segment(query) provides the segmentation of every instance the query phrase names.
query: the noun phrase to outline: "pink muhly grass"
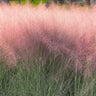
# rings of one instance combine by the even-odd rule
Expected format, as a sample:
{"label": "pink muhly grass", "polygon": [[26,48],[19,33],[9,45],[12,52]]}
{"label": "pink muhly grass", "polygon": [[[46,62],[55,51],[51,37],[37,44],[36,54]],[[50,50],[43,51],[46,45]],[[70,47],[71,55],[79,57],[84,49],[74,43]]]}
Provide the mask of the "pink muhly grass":
{"label": "pink muhly grass", "polygon": [[86,63],[92,66],[96,67],[95,63],[96,59],[96,33],[96,15],[95,8],[91,9],[86,9],[88,8],[83,9],[78,7],[76,8],[64,9],[66,8],[52,7],[52,6],[49,8],[48,9],[41,5],[37,7],[22,6],[16,5],[18,6],[12,6],[0,5],[0,54],[1,56],[6,54],[10,62],[14,63],[20,55],[18,50],[21,50],[23,54],[24,57],[24,53],[26,57],[26,50],[31,54],[36,54],[39,43],[41,44],[51,52],[55,51],[58,55],[62,54],[63,52],[68,55],[72,54],[71,55],[74,60],[75,60],[76,64],[81,64],[78,66],[83,66],[83,63]]}

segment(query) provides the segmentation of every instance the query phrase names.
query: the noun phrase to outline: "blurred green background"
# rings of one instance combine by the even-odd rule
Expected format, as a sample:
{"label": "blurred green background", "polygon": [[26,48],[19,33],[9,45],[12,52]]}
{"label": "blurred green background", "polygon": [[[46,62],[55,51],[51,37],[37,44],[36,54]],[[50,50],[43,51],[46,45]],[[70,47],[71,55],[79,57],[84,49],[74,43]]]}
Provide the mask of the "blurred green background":
{"label": "blurred green background", "polygon": [[[20,0],[22,4],[27,4],[25,3],[30,2],[32,4],[37,5],[41,2],[42,3],[46,3],[50,1],[51,0]],[[19,3],[19,0],[8,0],[12,3],[13,2],[17,4]]]}

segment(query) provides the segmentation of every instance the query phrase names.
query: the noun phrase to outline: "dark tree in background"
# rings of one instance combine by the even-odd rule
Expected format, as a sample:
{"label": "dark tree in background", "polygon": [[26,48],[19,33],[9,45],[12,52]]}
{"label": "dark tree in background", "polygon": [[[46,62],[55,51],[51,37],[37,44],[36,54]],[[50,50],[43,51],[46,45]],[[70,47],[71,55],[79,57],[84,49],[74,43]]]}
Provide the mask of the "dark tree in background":
{"label": "dark tree in background", "polygon": [[93,5],[95,2],[95,0],[80,0],[82,1],[79,0],[51,0],[49,1],[53,1],[58,4],[58,3],[61,4],[65,4],[66,2],[70,2],[71,4],[75,2],[75,3],[78,2],[79,3],[80,2],[81,3],[82,2],[82,4]]}
{"label": "dark tree in background", "polygon": [[[48,2],[45,4],[49,6],[48,4],[51,2],[55,2],[57,4],[71,4],[75,3],[75,4],[79,3],[81,6],[86,4],[89,5],[93,5],[95,2],[95,0],[27,0],[28,3],[36,2],[35,3],[38,1],[42,1],[46,2],[44,1]],[[8,2],[12,0],[0,0],[1,3],[3,1],[8,4],[10,3]],[[21,4],[21,0],[18,0],[19,4]],[[17,0],[13,0],[15,1]]]}

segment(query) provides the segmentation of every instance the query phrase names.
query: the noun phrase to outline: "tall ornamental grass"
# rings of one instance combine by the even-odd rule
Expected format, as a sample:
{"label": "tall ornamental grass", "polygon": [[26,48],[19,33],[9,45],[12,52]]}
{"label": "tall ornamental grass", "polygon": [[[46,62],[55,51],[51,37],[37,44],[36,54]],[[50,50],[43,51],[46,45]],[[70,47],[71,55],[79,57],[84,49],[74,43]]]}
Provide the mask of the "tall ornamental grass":
{"label": "tall ornamental grass", "polygon": [[96,70],[95,72],[96,66],[96,38],[96,11],[95,13],[96,8],[91,8],[69,7],[71,8],[58,7],[54,5],[50,5],[48,9],[44,5],[40,5],[36,7],[32,7],[28,5],[23,6],[21,5],[11,5],[13,6],[5,5],[0,5],[0,96],[96,96]]}
{"label": "tall ornamental grass", "polygon": [[53,54],[57,54],[55,55],[59,58],[63,55],[66,57],[70,56],[74,61],[74,67],[78,70],[82,69],[82,68],[86,69],[85,72],[87,77],[87,73],[90,74],[96,69],[96,63],[95,65],[96,59],[96,53],[95,55],[96,47],[96,11],[95,13],[96,8],[89,8],[71,7],[66,9],[52,5],[48,8],[47,9],[44,5],[40,5],[36,7],[32,7],[27,5],[24,6],[20,5],[13,6],[5,5],[0,5],[0,58],[6,59],[8,63],[12,66],[16,65],[16,62],[22,58],[26,61],[30,60],[27,58],[31,57],[35,60],[38,53],[39,60],[40,59],[43,63],[44,64],[49,57]]}

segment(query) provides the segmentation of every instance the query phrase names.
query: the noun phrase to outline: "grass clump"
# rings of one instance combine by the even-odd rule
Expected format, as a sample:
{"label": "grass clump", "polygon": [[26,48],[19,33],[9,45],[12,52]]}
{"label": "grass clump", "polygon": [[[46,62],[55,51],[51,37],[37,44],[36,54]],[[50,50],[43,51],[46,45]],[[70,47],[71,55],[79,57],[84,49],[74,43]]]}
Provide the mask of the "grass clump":
{"label": "grass clump", "polygon": [[24,61],[25,60],[19,60],[19,61],[15,67],[11,68],[7,66],[0,66],[0,95],[3,96],[94,96],[96,95],[95,88],[95,76],[93,77],[84,78],[83,71],[78,71],[77,73],[74,69],[73,65],[74,61],[72,59],[68,58],[64,58],[58,62],[58,57],[54,56],[49,58],[43,66],[42,62],[41,62],[38,57],[35,61],[36,62],[30,62],[30,66],[25,66]]}
{"label": "grass clump", "polygon": [[[7,64],[5,64],[5,60],[0,60],[0,96],[96,96],[95,88],[96,80],[95,72],[96,66],[95,67],[96,57],[96,42],[95,44],[96,38],[96,17],[95,8],[89,10],[89,9],[74,8],[74,7],[67,10],[67,9],[56,7],[51,7],[47,9],[42,5],[36,8],[25,6],[9,6],[3,5],[5,6],[0,6],[0,26],[0,57],[4,55],[7,60]],[[53,51],[57,53],[56,55],[48,55],[53,52]],[[39,54],[36,58],[36,56],[37,50]],[[32,55],[34,57],[34,61],[30,56]],[[40,45],[39,51],[38,49],[38,44],[41,44]],[[67,57],[71,54],[72,54],[71,57]],[[67,55],[62,55],[63,53]],[[64,52],[62,51],[64,48]],[[11,68],[9,67],[13,65]],[[78,66],[75,65],[77,64]]]}

